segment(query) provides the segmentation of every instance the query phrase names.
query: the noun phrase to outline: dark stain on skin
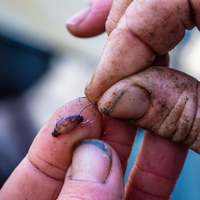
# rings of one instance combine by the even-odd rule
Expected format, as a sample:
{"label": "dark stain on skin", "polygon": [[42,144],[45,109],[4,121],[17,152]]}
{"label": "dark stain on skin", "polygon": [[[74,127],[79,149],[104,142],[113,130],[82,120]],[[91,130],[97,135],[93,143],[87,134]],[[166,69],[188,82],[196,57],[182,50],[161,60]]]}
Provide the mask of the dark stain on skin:
{"label": "dark stain on skin", "polygon": [[108,114],[112,113],[116,106],[118,102],[126,92],[129,88],[131,86],[127,85],[118,95],[115,93],[114,94],[116,95],[114,99],[113,98],[112,102],[108,102],[110,103],[110,106],[106,108],[102,109],[104,110],[101,109],[101,112],[105,115],[110,115]]}
{"label": "dark stain on skin", "polygon": [[87,144],[96,146],[97,147],[107,154],[110,160],[111,163],[112,161],[112,153],[109,147],[102,142],[98,140],[92,139],[94,140],[86,140],[88,139],[84,140],[78,143],[74,150],[80,146]]}

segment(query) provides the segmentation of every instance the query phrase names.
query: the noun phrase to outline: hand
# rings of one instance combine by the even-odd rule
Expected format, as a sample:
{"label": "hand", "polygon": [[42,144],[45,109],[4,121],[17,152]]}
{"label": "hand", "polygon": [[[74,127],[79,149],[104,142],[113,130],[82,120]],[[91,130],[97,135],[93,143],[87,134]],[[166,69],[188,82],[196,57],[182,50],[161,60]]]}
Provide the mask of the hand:
{"label": "hand", "polygon": [[[200,154],[199,136],[198,138],[199,129],[198,102],[199,97],[198,88],[198,82],[190,76],[168,69],[157,70],[160,68],[149,69],[143,73],[139,73],[138,76],[132,75],[143,69],[152,66],[168,66],[168,51],[175,47],[181,40],[184,37],[185,29],[192,29],[195,25],[200,29],[199,12],[200,3],[194,0],[186,1],[179,0],[175,1],[168,1],[164,0],[160,1],[155,0],[151,1],[127,0],[120,1],[114,0],[113,4],[106,23],[106,29],[109,36],[107,43],[104,49],[100,63],[86,89],[86,96],[91,102],[103,95],[99,105],[102,112],[107,115],[120,118],[128,118],[131,123],[152,131],[161,136],[168,138],[174,141],[183,143]],[[121,105],[119,109],[126,111],[126,116],[122,116],[122,111],[113,110],[113,105],[118,104],[117,99],[119,94],[123,93],[128,87],[136,85],[143,88],[151,95],[144,95],[147,99],[146,103],[139,105],[139,99],[134,103],[131,101],[123,101],[123,106]],[[72,33],[79,32],[81,37],[81,26],[85,28],[85,33],[88,30],[86,26],[91,26],[90,19],[94,16],[98,6],[98,13],[107,13],[103,10],[108,10],[108,4],[106,8],[100,5],[102,1],[95,0],[91,4],[91,12],[86,16],[82,20],[80,24],[68,24],[68,28]],[[105,23],[103,16],[96,24]],[[129,94],[135,96],[135,91],[130,89]],[[164,86],[160,90],[160,84]],[[104,96],[103,93],[108,90]],[[137,80],[134,79],[139,76]]]}
{"label": "hand", "polygon": [[[185,0],[169,1],[165,0],[159,1],[155,0],[151,1],[131,0],[114,0],[113,5],[111,10],[111,1],[105,0],[95,0],[90,3],[90,10],[82,15],[76,16],[76,20],[70,19],[67,25],[68,28],[71,33],[80,37],[84,36],[85,37],[100,34],[104,29],[102,28],[99,32],[98,26],[104,27],[105,21],[107,33],[110,34],[106,45],[104,49],[100,63],[86,89],[86,95],[89,100],[93,101],[103,94],[109,87],[118,81],[135,73],[151,65],[155,65],[155,60],[159,59],[161,62],[162,60],[165,66],[168,58],[168,51],[174,48],[182,39],[185,33],[185,29],[191,29],[195,26],[200,27],[200,14],[199,10],[200,5],[199,1],[191,0]],[[94,19],[95,23],[91,20]],[[107,23],[106,20],[108,15]]]}
{"label": "hand", "polygon": [[102,116],[94,104],[84,110],[82,114],[85,120],[92,118],[87,124],[81,124],[71,131],[54,139],[51,134],[57,121],[65,116],[78,113],[89,102],[84,98],[80,98],[65,105],[54,114],[38,133],[27,155],[11,175],[3,187],[0,192],[0,200],[7,200],[13,199],[17,200],[26,199],[32,200],[71,199],[85,199],[89,200],[104,199],[116,200],[117,199],[130,199],[169,199],[172,193],[183,166],[187,153],[187,148],[179,144],[175,144],[166,139],[157,136],[148,132],[145,135],[144,143],[132,171],[124,195],[123,177],[126,171],[127,161],[130,154],[137,130],[137,128],[120,120],[104,116],[102,121]]}

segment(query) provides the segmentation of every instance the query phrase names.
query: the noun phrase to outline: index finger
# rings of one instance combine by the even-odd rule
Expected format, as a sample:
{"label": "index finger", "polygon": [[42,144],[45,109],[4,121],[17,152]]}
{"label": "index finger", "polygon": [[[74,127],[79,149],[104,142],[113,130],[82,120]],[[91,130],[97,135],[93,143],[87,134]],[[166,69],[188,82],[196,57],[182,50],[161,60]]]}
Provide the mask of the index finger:
{"label": "index finger", "polygon": [[48,121],[39,132],[34,141],[27,155],[11,175],[1,190],[0,199],[6,200],[15,199],[29,199],[52,200],[57,198],[62,187],[66,172],[71,162],[73,149],[76,144],[83,139],[98,138],[100,137],[102,130],[102,116],[96,106],[92,105],[81,113],[85,119],[92,118],[87,124],[81,124],[74,129],[63,136],[62,135],[57,138],[52,137],[51,134],[57,121],[66,116],[74,114],[78,114],[82,107],[88,104],[88,100],[85,98],[80,98],[68,103],[59,109]]}
{"label": "index finger", "polygon": [[185,29],[192,29],[195,24],[199,26],[199,13],[200,3],[197,1],[179,0],[173,1],[163,0],[159,1],[155,0],[149,1],[134,0],[129,6],[116,27],[111,33],[102,54],[101,60],[90,82],[86,87],[85,94],[90,101],[93,101],[99,97],[112,85],[118,81],[135,73],[151,65],[157,55],[161,55],[165,54],[176,46],[182,39],[185,33]]}

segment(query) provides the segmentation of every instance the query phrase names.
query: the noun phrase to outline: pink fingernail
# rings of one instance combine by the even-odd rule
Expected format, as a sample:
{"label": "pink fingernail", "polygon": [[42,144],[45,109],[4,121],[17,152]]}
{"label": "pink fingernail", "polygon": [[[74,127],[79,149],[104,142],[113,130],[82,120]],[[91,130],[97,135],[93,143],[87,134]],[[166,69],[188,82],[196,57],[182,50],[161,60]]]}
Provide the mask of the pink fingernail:
{"label": "pink fingernail", "polygon": [[66,21],[66,24],[75,25],[79,23],[84,20],[85,17],[89,14],[91,10],[91,6],[87,6],[87,7],[83,9],[77,13],[75,14]]}
{"label": "pink fingernail", "polygon": [[[110,100],[108,104],[109,107],[104,103],[108,101],[109,96],[106,96],[106,92],[100,100],[98,105],[103,114],[108,115],[112,117],[122,118],[131,119],[138,119],[144,116],[147,112],[151,104],[149,92],[144,89],[137,86],[132,86],[126,85],[118,94],[114,99]],[[113,96],[110,97],[113,98]]]}
{"label": "pink fingernail", "polygon": [[110,173],[111,163],[112,165],[112,153],[110,149],[106,144],[99,140],[93,140],[95,139],[89,140],[88,139],[80,142],[75,150],[73,154],[71,172],[71,179],[74,180],[79,180],[92,181],[101,183],[105,181]]}

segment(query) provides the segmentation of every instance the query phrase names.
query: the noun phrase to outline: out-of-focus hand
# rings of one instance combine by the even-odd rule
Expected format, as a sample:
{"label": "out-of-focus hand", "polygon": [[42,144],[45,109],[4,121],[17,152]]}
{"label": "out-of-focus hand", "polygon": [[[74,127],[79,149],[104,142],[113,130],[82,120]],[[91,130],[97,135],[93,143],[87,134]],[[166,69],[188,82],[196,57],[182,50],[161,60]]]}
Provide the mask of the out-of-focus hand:
{"label": "out-of-focus hand", "polygon": [[80,109],[89,103],[86,98],[81,98],[68,103],[56,112],[43,127],[39,132],[32,145],[27,155],[11,175],[1,190],[0,195],[0,200],[8,200],[12,199],[19,200],[25,199],[32,200],[52,200],[57,199],[62,200],[67,199],[71,200],[84,199],[90,200],[107,199],[113,200],[120,199],[169,199],[173,191],[183,166],[187,153],[187,148],[179,144],[175,144],[166,139],[157,136],[148,132],[145,135],[144,143],[131,173],[125,193],[124,192],[123,179],[126,169],[127,163],[134,141],[137,130],[137,128],[120,120],[104,116],[103,121],[101,114],[95,105],[90,106],[81,113],[84,119],[91,119],[87,124],[81,124],[68,133],[55,138],[51,134],[57,121],[66,116],[79,113]]}

